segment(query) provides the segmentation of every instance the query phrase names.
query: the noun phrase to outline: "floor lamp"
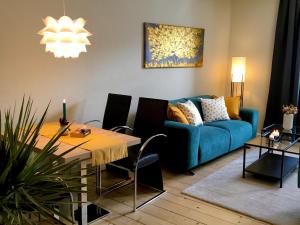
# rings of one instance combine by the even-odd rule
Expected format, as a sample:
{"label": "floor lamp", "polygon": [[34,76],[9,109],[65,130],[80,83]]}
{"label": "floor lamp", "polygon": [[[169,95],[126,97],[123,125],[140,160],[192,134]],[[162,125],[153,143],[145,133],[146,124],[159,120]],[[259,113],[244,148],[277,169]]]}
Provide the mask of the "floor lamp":
{"label": "floor lamp", "polygon": [[245,77],[246,69],[246,58],[244,57],[232,57],[231,76],[231,96],[240,96],[240,104],[241,108],[243,106],[244,88]]}

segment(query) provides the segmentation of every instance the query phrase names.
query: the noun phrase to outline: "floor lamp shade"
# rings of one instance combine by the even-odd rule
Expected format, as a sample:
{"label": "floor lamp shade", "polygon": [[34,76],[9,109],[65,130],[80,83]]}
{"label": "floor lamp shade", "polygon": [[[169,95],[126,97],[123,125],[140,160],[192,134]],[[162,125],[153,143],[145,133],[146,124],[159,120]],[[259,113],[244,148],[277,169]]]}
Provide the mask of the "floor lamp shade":
{"label": "floor lamp shade", "polygon": [[243,82],[245,81],[246,65],[246,58],[244,57],[232,57],[232,65],[231,70],[232,78],[232,82]]}
{"label": "floor lamp shade", "polygon": [[[240,96],[241,100],[241,106],[243,106],[243,98],[244,86],[246,70],[246,57],[232,57],[231,74],[231,96]],[[237,90],[240,89],[240,91]]]}

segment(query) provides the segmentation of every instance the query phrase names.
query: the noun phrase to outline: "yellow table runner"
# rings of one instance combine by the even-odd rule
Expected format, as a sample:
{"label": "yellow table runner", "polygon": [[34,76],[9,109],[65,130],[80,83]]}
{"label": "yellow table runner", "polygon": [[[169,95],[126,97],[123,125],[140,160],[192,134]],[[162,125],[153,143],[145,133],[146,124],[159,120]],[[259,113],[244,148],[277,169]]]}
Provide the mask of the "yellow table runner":
{"label": "yellow table runner", "polygon": [[[75,146],[82,143],[87,141],[88,142],[80,146],[80,148],[90,151],[92,154],[92,166],[97,165],[109,163],[126,157],[128,156],[127,146],[126,142],[118,138],[108,134],[105,132],[97,132],[98,129],[92,129],[91,134],[85,137],[81,138],[74,137],[70,137],[70,135],[60,137],[58,141],[65,143]],[[51,138],[58,132],[59,127],[59,123],[45,123],[41,129],[40,134],[41,135],[46,137]],[[73,130],[81,126],[79,125],[71,125],[70,129]]]}

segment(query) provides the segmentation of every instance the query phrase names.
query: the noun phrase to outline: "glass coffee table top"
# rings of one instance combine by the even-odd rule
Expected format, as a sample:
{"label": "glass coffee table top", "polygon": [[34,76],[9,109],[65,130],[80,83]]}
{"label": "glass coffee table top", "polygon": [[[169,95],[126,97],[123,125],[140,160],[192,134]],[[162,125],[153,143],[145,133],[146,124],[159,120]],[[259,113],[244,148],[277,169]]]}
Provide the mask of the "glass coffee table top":
{"label": "glass coffee table top", "polygon": [[273,141],[272,143],[268,137],[264,137],[258,136],[257,137],[247,142],[246,145],[251,146],[264,148],[272,150],[285,151],[292,153],[299,154],[299,145],[300,143],[296,143],[300,140],[300,137],[298,137],[294,139],[291,140],[289,137],[285,137],[283,136],[281,140],[277,142]]}
{"label": "glass coffee table top", "polygon": [[300,127],[298,126],[294,126],[291,130],[287,130],[283,129],[282,125],[280,124],[272,124],[268,126],[263,128],[261,131],[261,136],[266,136],[270,134],[273,130],[279,130],[279,132],[285,135],[294,136],[300,136]]}

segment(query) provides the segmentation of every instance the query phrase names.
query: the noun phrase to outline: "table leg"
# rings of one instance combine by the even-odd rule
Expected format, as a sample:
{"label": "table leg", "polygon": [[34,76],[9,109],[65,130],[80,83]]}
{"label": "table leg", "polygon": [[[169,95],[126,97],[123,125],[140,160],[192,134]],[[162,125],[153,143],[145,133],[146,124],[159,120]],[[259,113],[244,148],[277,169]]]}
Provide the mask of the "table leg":
{"label": "table leg", "polygon": [[300,144],[299,147],[299,154],[298,158],[299,160],[298,167],[300,167]]}
{"label": "table leg", "polygon": [[[87,207],[88,206],[87,199],[87,193],[80,193],[81,209],[81,223],[82,225],[86,225],[88,223],[87,214],[88,216]],[[87,177],[86,179],[87,171],[87,162],[85,161],[81,161],[81,183],[85,185],[82,189],[83,191],[87,191]]]}
{"label": "table leg", "polygon": [[259,160],[261,157],[262,147],[260,147],[259,152]]}
{"label": "table leg", "polygon": [[282,188],[283,178],[284,163],[284,151],[282,151],[281,167],[280,182],[280,188]]}
{"label": "table leg", "polygon": [[[79,225],[86,225],[91,222],[101,218],[109,213],[109,212],[102,208],[98,206],[87,201],[87,193],[80,193],[79,197],[81,202],[79,207],[75,212],[75,220],[77,220]],[[82,190],[87,191],[87,177],[86,179],[87,171],[87,161],[82,161],[81,164],[81,176],[86,176],[83,178],[81,178],[81,183],[85,185],[82,189]]]}
{"label": "table leg", "polygon": [[101,166],[99,165],[100,166],[96,166],[96,192],[98,196],[101,196],[101,185],[102,187],[101,182]]}
{"label": "table leg", "polygon": [[[298,160],[299,158],[298,167],[298,176],[299,176],[299,172],[300,168],[299,169],[300,165],[300,144],[299,146],[299,151]],[[299,178],[298,179],[298,189],[300,186]]]}
{"label": "table leg", "polygon": [[246,158],[246,146],[244,143],[243,152],[243,178],[245,178],[245,172]]}
{"label": "table leg", "polygon": [[259,156],[259,160],[261,157],[262,149],[261,145],[262,147],[262,137],[261,135],[260,141],[260,145]]}

